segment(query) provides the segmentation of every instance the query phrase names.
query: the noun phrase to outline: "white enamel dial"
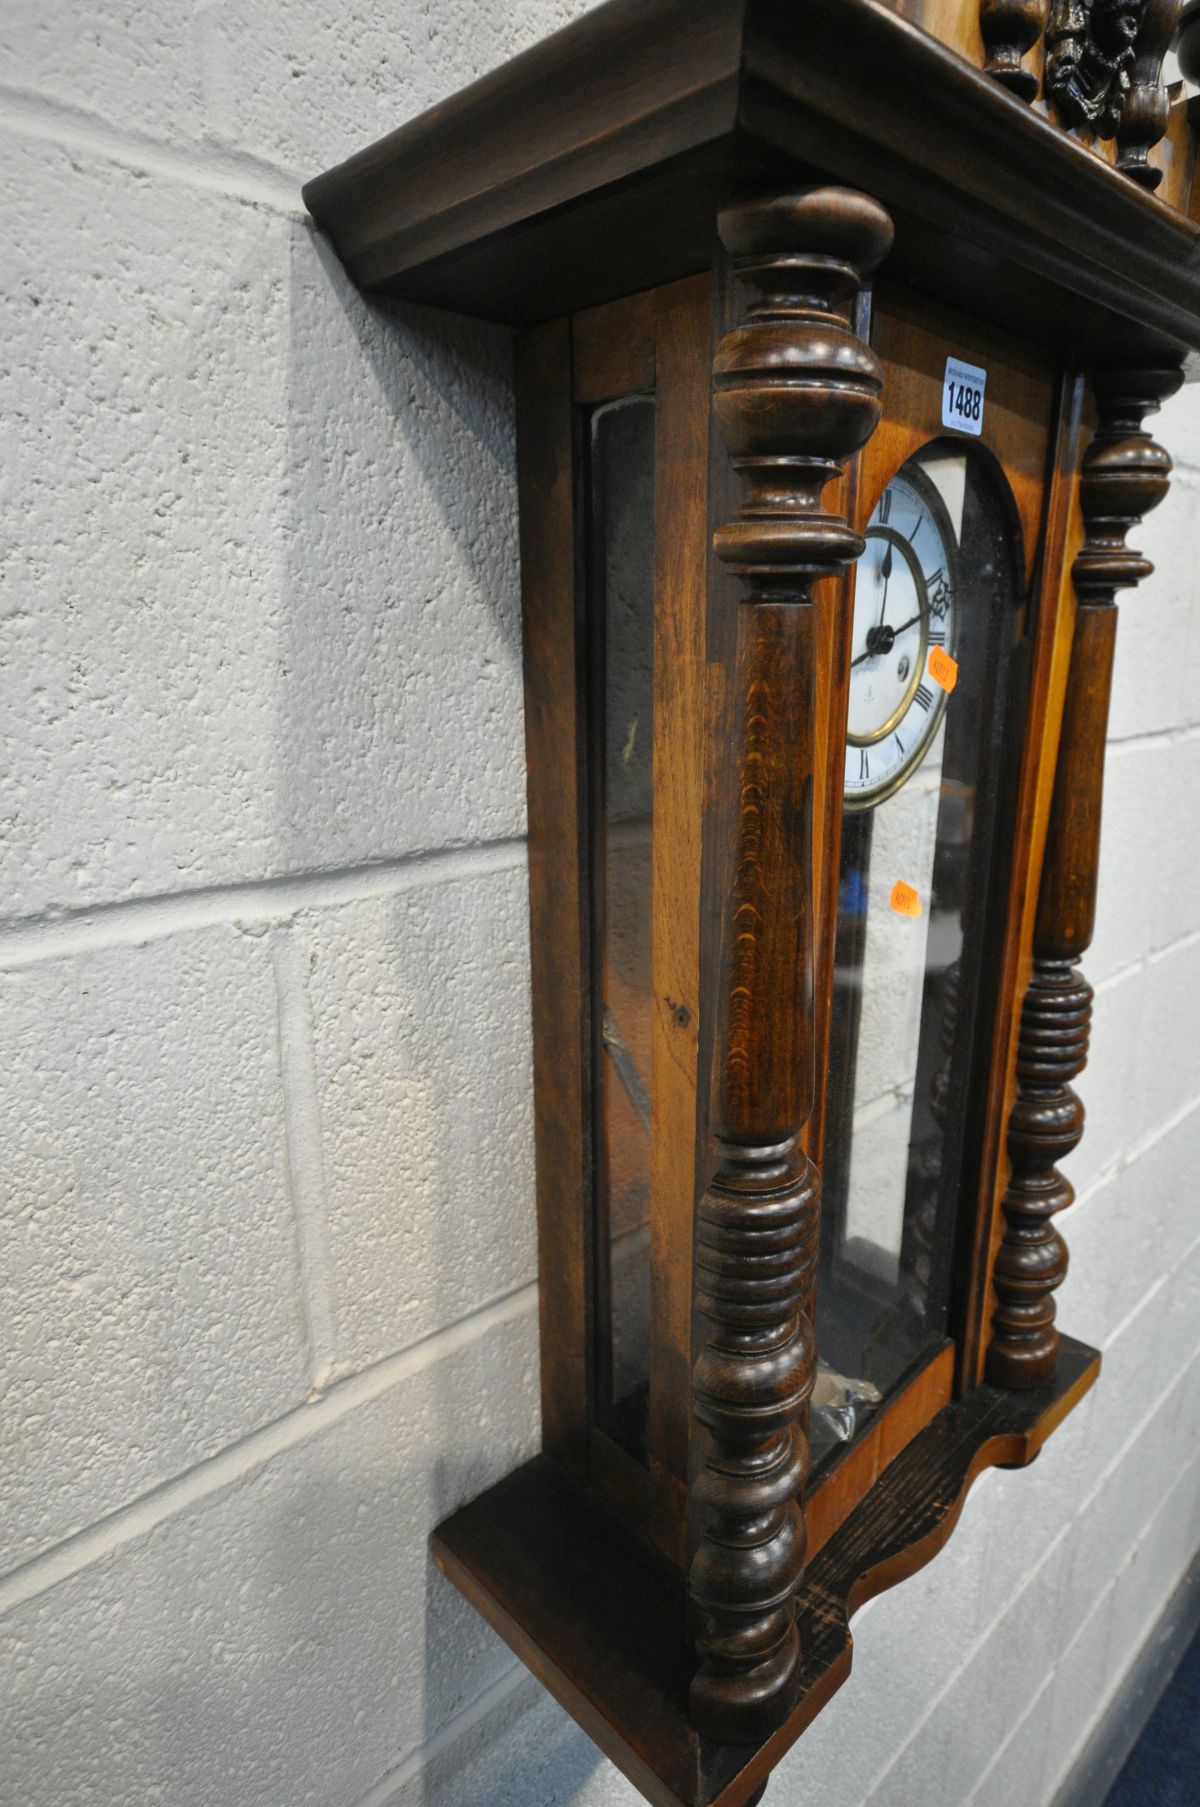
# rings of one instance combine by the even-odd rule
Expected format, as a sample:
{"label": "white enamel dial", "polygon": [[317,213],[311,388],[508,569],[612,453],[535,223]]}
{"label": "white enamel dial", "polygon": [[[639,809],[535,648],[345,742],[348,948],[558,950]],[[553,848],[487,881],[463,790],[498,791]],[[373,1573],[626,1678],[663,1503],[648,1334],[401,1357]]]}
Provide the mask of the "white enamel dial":
{"label": "white enamel dial", "polygon": [[911,465],[891,480],[876,506],[866,530],[866,548],[857,565],[848,707],[845,788],[846,807],[866,808],[895,791],[918,766],[940,722],[947,695],[926,670],[931,649],[939,645],[953,656],[957,642],[959,600],[956,592],[954,536],[947,512],[935,485]]}

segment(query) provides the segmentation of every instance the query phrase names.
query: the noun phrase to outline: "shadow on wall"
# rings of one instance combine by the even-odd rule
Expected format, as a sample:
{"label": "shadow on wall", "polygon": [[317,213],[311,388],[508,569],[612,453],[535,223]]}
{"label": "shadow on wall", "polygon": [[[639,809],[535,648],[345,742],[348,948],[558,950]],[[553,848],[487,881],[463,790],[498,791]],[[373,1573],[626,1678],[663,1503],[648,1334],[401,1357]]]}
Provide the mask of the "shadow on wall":
{"label": "shadow on wall", "polygon": [[289,867],[359,866],[459,845],[507,844],[495,861],[456,875],[418,867],[397,894],[311,919],[305,973],[318,1041],[333,1327],[332,1371],[347,1373],[434,1333],[535,1277],[527,934],[523,864],[524,754],[510,333],[505,329],[433,311],[364,300],[312,226],[296,222],[293,240],[288,580],[280,665],[279,734],[287,787],[279,802]]}
{"label": "shadow on wall", "polygon": [[365,302],[310,222],[292,227],[285,633],[281,648],[279,862],[291,871],[364,864],[407,853],[521,834],[524,822],[519,601],[509,335],[497,327],[388,302]]}
{"label": "shadow on wall", "polygon": [[[494,1703],[442,1748],[432,1751],[423,1769],[387,1803],[387,1807],[587,1807],[589,1778],[596,1776],[600,1797],[613,1801],[612,1782],[622,1787],[597,1748],[520,1664],[493,1691]],[[432,1646],[437,1634],[440,1595],[452,1585],[430,1564],[426,1610],[427,1670],[437,1666],[437,1652]]]}
{"label": "shadow on wall", "polygon": [[[295,223],[291,251],[287,545],[279,675],[279,863],[292,871],[369,865],[413,853],[513,839],[524,834],[524,759],[510,337],[504,329],[391,302],[366,303],[311,225]],[[534,1276],[525,878],[518,853],[505,869],[413,883],[393,895],[300,918],[310,955],[302,966],[314,1020],[334,1374],[365,1367],[520,1287]],[[433,1525],[537,1447],[536,1375],[531,1312],[519,1334],[486,1331],[470,1353],[446,1355],[394,1389],[393,1433],[379,1444],[376,1407],[357,1420],[383,1471],[359,1499],[361,1559],[385,1565],[374,1584],[377,1613],[396,1615],[369,1634],[400,1694],[388,1731],[396,1792],[372,1791],[392,1807],[512,1807],[573,1801],[602,1760],[435,1570],[426,1548]],[[371,1576],[355,1576],[349,1594],[372,1598]]]}

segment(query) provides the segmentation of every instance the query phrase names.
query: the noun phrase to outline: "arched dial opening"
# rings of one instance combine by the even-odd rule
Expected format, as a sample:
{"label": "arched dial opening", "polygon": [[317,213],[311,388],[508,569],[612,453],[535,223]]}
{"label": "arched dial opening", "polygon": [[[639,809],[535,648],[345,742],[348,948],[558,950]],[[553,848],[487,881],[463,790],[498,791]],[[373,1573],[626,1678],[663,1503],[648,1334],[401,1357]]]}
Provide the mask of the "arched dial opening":
{"label": "arched dial opening", "polygon": [[1015,654],[1023,623],[1021,566],[1011,498],[990,456],[958,440],[934,440],[895,472],[873,506],[855,579],[833,996],[822,1159],[824,1187],[816,1327],[821,1369],[811,1417],[814,1469],[833,1465],[881,1409],[941,1349],[953,1328],[955,1236],[978,1173],[975,1118],[994,964],[989,919],[999,887],[1006,812],[1020,736]]}

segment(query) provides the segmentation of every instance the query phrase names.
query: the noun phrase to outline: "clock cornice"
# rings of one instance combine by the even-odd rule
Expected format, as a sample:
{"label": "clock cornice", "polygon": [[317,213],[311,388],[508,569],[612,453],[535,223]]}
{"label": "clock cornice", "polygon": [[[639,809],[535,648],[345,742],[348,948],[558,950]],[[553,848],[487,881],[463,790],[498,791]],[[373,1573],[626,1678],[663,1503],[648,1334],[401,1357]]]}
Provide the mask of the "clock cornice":
{"label": "clock cornice", "polygon": [[1054,121],[877,0],[609,0],[572,24],[307,185],[304,199],[363,288],[525,326],[708,267],[718,208],[748,192],[830,176],[878,196],[897,224],[891,271],[955,303],[1095,356],[1128,351],[1131,327],[1144,350],[1200,346],[1200,225],[1121,174]]}

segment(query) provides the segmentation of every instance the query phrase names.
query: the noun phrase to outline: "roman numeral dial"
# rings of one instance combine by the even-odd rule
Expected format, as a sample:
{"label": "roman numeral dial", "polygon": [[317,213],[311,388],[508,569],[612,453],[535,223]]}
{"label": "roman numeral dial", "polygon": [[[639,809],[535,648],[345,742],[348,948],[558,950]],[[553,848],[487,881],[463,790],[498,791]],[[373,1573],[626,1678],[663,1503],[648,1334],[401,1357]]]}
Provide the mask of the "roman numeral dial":
{"label": "roman numeral dial", "polygon": [[928,672],[928,656],[935,645],[952,654],[958,638],[959,603],[955,578],[957,547],[950,511],[936,477],[936,459],[927,471],[914,460],[892,479],[879,498],[866,529],[866,548],[857,565],[847,724],[845,803],[851,809],[871,807],[896,791],[921,764],[941,727],[947,695]]}

